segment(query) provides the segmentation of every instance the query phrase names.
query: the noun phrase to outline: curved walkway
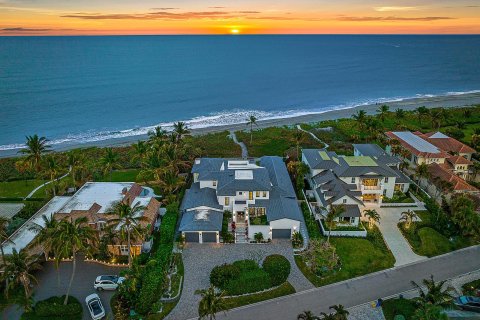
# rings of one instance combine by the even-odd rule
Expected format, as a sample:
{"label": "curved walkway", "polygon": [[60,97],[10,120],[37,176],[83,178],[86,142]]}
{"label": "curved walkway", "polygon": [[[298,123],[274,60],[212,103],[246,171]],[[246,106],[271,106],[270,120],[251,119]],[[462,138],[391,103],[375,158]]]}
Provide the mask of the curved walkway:
{"label": "curved walkway", "polygon": [[238,141],[238,140],[234,131],[232,129],[230,132],[230,136],[236,144],[240,146],[242,151],[242,158],[244,159],[248,158],[248,151],[246,145],[242,142]]}
{"label": "curved walkway", "polygon": [[301,129],[301,125],[297,124],[297,129],[306,133],[313,137],[312,138],[321,143],[324,144],[324,148],[326,149],[330,146],[328,144],[318,138],[316,135],[309,131],[305,130],[302,127]]}
{"label": "curved walkway", "polygon": [[200,299],[200,295],[195,295],[195,290],[208,288],[210,284],[209,278],[211,269],[216,266],[225,263],[232,263],[237,260],[250,259],[260,262],[267,256],[273,254],[280,254],[286,257],[290,261],[291,267],[291,272],[288,279],[297,292],[315,288],[304,276],[298,268],[294,260],[293,251],[290,241],[276,240],[274,243],[262,245],[258,244],[233,244],[229,245],[219,244],[198,244],[190,243],[184,248],[182,256],[185,270],[184,285],[181,298],[174,309],[165,319],[177,320],[193,318],[198,316],[198,306]]}
{"label": "curved walkway", "polygon": [[[43,187],[53,182],[51,181],[53,180],[46,182],[41,185],[37,187],[27,195],[24,199],[24,200],[32,197],[35,193],[36,192]],[[58,181],[68,176],[71,172],[72,167],[69,167],[69,171],[67,173],[60,177],[54,180],[57,181]]]}

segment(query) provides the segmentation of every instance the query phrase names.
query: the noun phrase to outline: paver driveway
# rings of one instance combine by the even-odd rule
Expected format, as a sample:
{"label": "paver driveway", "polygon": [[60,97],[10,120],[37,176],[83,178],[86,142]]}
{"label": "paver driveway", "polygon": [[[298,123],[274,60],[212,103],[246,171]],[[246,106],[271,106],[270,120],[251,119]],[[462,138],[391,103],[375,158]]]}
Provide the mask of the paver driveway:
{"label": "paver driveway", "polygon": [[229,245],[217,244],[188,244],[183,251],[183,260],[185,268],[185,274],[184,285],[182,295],[176,307],[169,315],[167,319],[177,320],[193,318],[198,316],[198,305],[200,300],[200,296],[195,294],[196,289],[203,289],[209,287],[209,276],[212,269],[216,266],[225,263],[232,263],[237,260],[250,259],[260,261],[267,256],[273,254],[280,254],[286,257],[290,261],[291,267],[291,272],[288,280],[294,287],[297,292],[312,288],[314,287],[303,275],[294,262],[293,251],[289,240],[275,240],[274,243],[262,245],[248,244],[233,244]]}
{"label": "paver driveway", "polygon": [[[95,292],[99,295],[107,315],[110,313],[110,300],[115,291],[108,291],[96,292],[93,287],[94,280],[99,275],[118,274],[122,268],[109,267],[102,265],[89,262],[85,262],[79,257],[77,263],[76,273],[73,282],[71,290],[71,295],[78,299],[83,307],[83,319],[90,319],[89,313],[86,307],[84,299],[88,295]],[[60,263],[59,272],[59,286],[57,280],[57,273],[53,262],[47,262],[43,264],[43,269],[36,273],[38,284],[34,290],[34,296],[35,300],[42,300],[54,296],[65,295],[72,269],[72,262],[66,262]],[[16,310],[16,305],[4,311],[4,319],[19,319],[24,310]]]}
{"label": "paver driveway", "polygon": [[415,254],[412,250],[408,242],[403,236],[397,225],[401,216],[401,213],[409,209],[414,210],[425,210],[422,208],[398,208],[394,207],[384,208],[377,207],[375,208],[381,217],[378,226],[388,246],[396,259],[395,266],[399,266],[426,259],[426,257]]}

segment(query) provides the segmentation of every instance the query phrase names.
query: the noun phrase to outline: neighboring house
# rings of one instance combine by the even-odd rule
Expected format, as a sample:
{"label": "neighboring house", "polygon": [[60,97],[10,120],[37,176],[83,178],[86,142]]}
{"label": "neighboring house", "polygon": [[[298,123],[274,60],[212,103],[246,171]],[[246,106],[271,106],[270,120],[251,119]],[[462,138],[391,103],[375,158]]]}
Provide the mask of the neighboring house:
{"label": "neighboring house", "polygon": [[[309,168],[308,179],[318,204],[322,207],[327,208],[332,205],[345,205],[345,211],[341,216],[339,221],[353,225],[358,225],[361,215],[361,210],[365,205],[372,204],[380,205],[384,196],[391,198],[396,191],[407,192],[411,181],[397,168],[400,162],[397,158],[389,156],[372,145],[355,145],[355,156],[342,156],[332,152],[320,149],[302,149],[302,160]],[[362,154],[373,154],[368,156]]]}
{"label": "neighboring house", "polygon": [[218,243],[222,229],[223,211],[230,211],[236,226],[235,242],[245,242],[253,238],[256,233],[261,232],[265,239],[290,238],[293,232],[300,231],[300,225],[303,219],[292,184],[283,160],[279,157],[271,157],[265,156],[257,163],[246,160],[232,160],[217,158],[204,158],[196,159],[192,169],[193,177],[192,186],[186,192],[181,207],[182,217],[179,229],[187,242],[195,242],[202,243],[211,242]]}
{"label": "neighboring house", "polygon": [[[132,206],[138,203],[146,208],[138,214],[148,218],[141,222],[141,226],[147,229],[149,234],[152,232],[159,213],[160,204],[154,197],[153,190],[134,183],[94,182],[87,182],[72,196],[66,202],[62,207],[57,210],[54,215],[56,219],[61,219],[68,218],[73,220],[80,217],[86,217],[88,221],[89,226],[98,231],[100,236],[103,234],[103,230],[110,224],[110,220],[117,217],[111,213],[113,206],[120,201],[122,201]],[[131,243],[131,251],[132,255],[139,255],[144,250],[149,250],[151,245],[151,239],[134,239]],[[108,246],[109,251],[115,255],[128,255],[128,246],[125,241],[121,241],[117,239],[115,243]],[[113,230],[119,231],[122,226],[116,225]]]}
{"label": "neighboring house", "polygon": [[[434,197],[438,195],[443,191],[448,198],[452,194],[459,193],[480,194],[480,190],[473,186],[469,184],[458,176],[454,174],[449,170],[442,165],[436,164],[431,164],[428,168],[431,183],[425,184],[428,193]],[[445,190],[438,189],[439,181],[445,181],[451,183],[451,188],[450,192],[445,192]]]}
{"label": "neighboring house", "polygon": [[471,160],[475,150],[461,142],[440,132],[432,132],[424,134],[418,131],[414,132],[405,131],[401,132],[391,132],[386,132],[387,138],[398,140],[402,146],[410,152],[410,158],[404,159],[414,167],[423,163],[429,165],[434,163],[439,164],[445,169],[465,180],[470,178],[470,166],[473,164]]}

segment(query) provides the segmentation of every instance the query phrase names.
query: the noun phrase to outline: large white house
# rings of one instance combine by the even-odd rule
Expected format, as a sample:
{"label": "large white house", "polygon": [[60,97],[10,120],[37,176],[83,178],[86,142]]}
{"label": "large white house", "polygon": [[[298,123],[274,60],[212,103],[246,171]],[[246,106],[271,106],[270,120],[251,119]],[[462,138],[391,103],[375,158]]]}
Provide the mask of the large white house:
{"label": "large white house", "polygon": [[344,156],[322,149],[303,149],[302,154],[302,161],[309,167],[309,172],[306,177],[310,184],[317,202],[323,207],[327,208],[332,205],[342,205],[346,208],[339,220],[345,224],[358,225],[361,215],[361,209],[367,205],[380,205],[384,197],[392,198],[395,192],[408,192],[410,181],[399,169],[400,160],[386,154],[379,146],[368,144],[362,145],[354,145],[355,151],[353,156]]}
{"label": "large white house", "polygon": [[303,221],[303,217],[297,202],[297,198],[284,163],[280,157],[262,157],[258,163],[247,160],[232,160],[217,158],[204,158],[196,159],[192,169],[193,181],[191,188],[186,191],[181,207],[182,217],[179,229],[187,242],[218,242],[222,229],[223,211],[230,211],[235,225],[235,242],[245,242],[253,238],[255,233],[262,232],[264,239],[290,238],[293,232],[300,231],[300,226]]}

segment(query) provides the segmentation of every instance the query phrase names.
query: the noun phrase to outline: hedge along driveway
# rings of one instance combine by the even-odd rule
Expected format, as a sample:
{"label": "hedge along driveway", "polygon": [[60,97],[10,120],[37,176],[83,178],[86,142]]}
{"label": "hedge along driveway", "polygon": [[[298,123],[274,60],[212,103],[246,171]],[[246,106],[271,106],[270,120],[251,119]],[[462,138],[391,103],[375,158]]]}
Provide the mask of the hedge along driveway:
{"label": "hedge along driveway", "polygon": [[185,268],[185,275],[183,293],[176,307],[165,319],[176,319],[174,320],[189,319],[198,316],[198,305],[200,300],[200,296],[195,294],[196,289],[204,289],[210,287],[210,272],[215,266],[227,263],[232,263],[239,260],[250,259],[261,262],[266,256],[274,254],[279,254],[285,257],[289,260],[291,267],[290,275],[287,280],[291,283],[297,292],[313,288],[314,287],[303,275],[294,262],[292,245],[289,240],[276,240],[274,243],[261,245],[259,244],[198,244],[188,243],[183,251],[183,260]]}

